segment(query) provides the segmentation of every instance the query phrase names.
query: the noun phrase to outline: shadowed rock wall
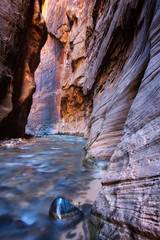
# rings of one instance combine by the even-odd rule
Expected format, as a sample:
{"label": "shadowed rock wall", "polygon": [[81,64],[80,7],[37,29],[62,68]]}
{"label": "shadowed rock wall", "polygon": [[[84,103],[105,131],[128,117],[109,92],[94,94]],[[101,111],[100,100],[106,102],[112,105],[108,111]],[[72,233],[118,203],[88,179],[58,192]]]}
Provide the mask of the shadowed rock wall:
{"label": "shadowed rock wall", "polygon": [[56,132],[82,135],[89,138],[85,150],[85,158],[83,164],[88,167],[101,167],[107,170],[102,183],[103,187],[92,209],[92,217],[90,222],[91,232],[97,235],[97,239],[160,239],[160,199],[159,186],[160,182],[159,149],[160,138],[159,140],[160,84],[159,60],[160,44],[160,0],[115,0],[111,1],[99,0],[82,1],[46,0],[43,9],[43,14],[47,23],[49,35],[48,40],[41,54],[41,64],[36,73],[37,91],[34,98],[34,103],[29,120],[29,130],[35,133]]}
{"label": "shadowed rock wall", "polygon": [[29,1],[2,1],[0,7],[0,20],[1,24],[0,29],[1,54],[0,63],[0,137],[13,137],[24,136],[25,132],[25,128],[32,101],[32,95],[35,89],[34,72],[38,65],[40,60],[39,56],[40,50],[45,42],[46,38],[46,27],[43,19],[41,16],[41,4],[39,0]]}
{"label": "shadowed rock wall", "polygon": [[[153,12],[153,2],[129,1],[115,1],[111,2],[103,3],[103,12],[94,7],[94,11],[101,11],[99,15],[97,12],[97,18],[94,20],[95,28],[90,41],[88,49],[89,54],[88,63],[84,88],[84,93],[91,91],[93,91],[93,110],[91,115],[89,124],[90,130],[88,143],[86,147],[86,152],[85,165],[88,166],[92,165],[97,166],[98,164],[106,166],[115,150],[117,145],[121,138],[124,125],[128,115],[129,110],[137,93],[150,57],[150,46],[148,34],[150,24]],[[100,163],[96,163],[98,159]]]}

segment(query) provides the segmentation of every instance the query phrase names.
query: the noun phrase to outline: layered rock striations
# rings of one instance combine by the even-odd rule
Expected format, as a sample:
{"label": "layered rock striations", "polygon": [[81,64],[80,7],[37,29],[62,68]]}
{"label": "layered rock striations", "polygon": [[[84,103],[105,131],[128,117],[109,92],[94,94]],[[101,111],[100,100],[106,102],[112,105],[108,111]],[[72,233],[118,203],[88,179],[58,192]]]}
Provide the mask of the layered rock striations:
{"label": "layered rock striations", "polygon": [[16,3],[16,1],[12,2],[9,4],[10,1],[3,1],[1,2],[0,11],[0,23],[1,21],[0,28],[0,64],[0,121],[2,121],[4,117],[6,117],[8,114],[12,109],[12,103],[13,81],[13,74],[15,67],[16,64],[15,59],[17,58],[19,50],[21,35],[22,30],[25,28],[25,24],[27,16],[27,12],[29,7],[29,0],[22,4]]}
{"label": "layered rock striations", "polygon": [[[59,0],[61,1],[52,0],[50,1],[45,1],[42,13],[46,22],[48,30],[48,40],[41,53],[41,63],[36,72],[35,78],[37,85],[37,90],[34,96],[33,106],[28,120],[27,131],[30,133],[62,133],[77,134],[87,136],[88,130],[88,119],[91,111],[92,99],[87,95],[83,95],[83,86],[85,77],[87,52],[85,45],[89,1],[69,1]],[[52,38],[52,43],[50,43]]]}
{"label": "layered rock striations", "polygon": [[2,1],[0,8],[0,20],[1,24],[0,29],[1,54],[0,63],[0,137],[13,137],[24,136],[25,132],[25,128],[32,101],[32,95],[35,89],[34,72],[38,65],[40,60],[40,50],[45,42],[47,33],[45,23],[41,15],[41,1],[36,0],[32,1]]}
{"label": "layered rock striations", "polygon": [[[34,95],[33,105],[29,116],[27,128],[27,132],[36,134],[51,133],[55,133],[58,131],[57,126],[58,128],[58,123],[60,119],[60,103],[61,99],[62,77],[62,72],[64,57],[64,48],[62,43],[59,39],[56,34],[57,28],[53,25],[58,26],[56,24],[57,20],[61,27],[63,20],[63,8],[62,4],[60,5],[59,1],[51,2],[47,1],[43,4],[42,13],[46,22],[48,30],[48,36],[47,41],[41,52],[41,61],[39,66],[35,73],[35,79],[37,87],[36,91]],[[57,18],[56,11],[60,11],[58,10],[62,9],[60,13],[62,17]]]}
{"label": "layered rock striations", "polygon": [[47,41],[44,47],[41,52],[41,61],[39,66],[35,73],[35,79],[37,84],[36,91],[34,95],[33,103],[29,117],[28,122],[27,128],[27,132],[33,134],[42,134],[46,133],[51,134],[58,132],[58,123],[60,119],[60,108],[62,80],[63,55],[64,55],[63,45],[53,35],[49,33]]}
{"label": "layered rock striations", "polygon": [[[106,166],[115,150],[117,145],[121,138],[124,125],[128,115],[129,110],[137,93],[150,57],[150,46],[148,34],[150,24],[153,11],[153,1],[149,3],[138,1],[114,1],[103,5],[103,11],[92,16],[98,16],[95,20],[95,29],[88,48],[89,53],[88,64],[84,89],[84,94],[90,91],[94,91],[93,100],[93,108],[89,124],[90,130],[88,143],[86,147],[86,159],[85,163],[87,166],[100,164]],[[93,12],[98,10],[95,8]],[[93,48],[96,44],[97,48]],[[98,159],[100,163],[96,163]]]}
{"label": "layered rock striations", "polygon": [[[121,138],[111,156],[105,178],[102,183],[103,187],[92,208],[91,229],[96,226],[98,239],[160,239],[160,193],[159,189],[160,183],[160,163],[159,159],[160,139],[160,121],[159,116],[160,104],[160,71],[159,73],[160,63],[159,61],[160,57],[159,53],[160,45],[160,21],[160,5],[159,1],[145,1],[141,7],[141,11],[139,16],[141,21],[141,27],[139,27],[136,39],[134,35],[135,44],[131,52],[131,57],[128,58],[126,67],[124,65],[125,84],[128,89],[126,96],[123,95],[123,87],[119,88],[119,101],[116,105],[112,105],[112,114],[117,111],[117,117],[113,124],[117,121],[120,115],[116,109],[120,107],[121,114],[125,115],[124,111],[127,100],[130,105],[125,122]],[[118,86],[123,86],[123,74]],[[135,81],[139,81],[139,87],[135,85]],[[115,126],[114,131],[120,126],[118,125],[111,125]],[[105,125],[103,125],[103,130],[107,129]],[[91,155],[92,151],[93,144],[90,150]],[[132,82],[128,85],[130,79]],[[117,96],[114,95],[115,101]],[[108,138],[105,140],[108,142]]]}

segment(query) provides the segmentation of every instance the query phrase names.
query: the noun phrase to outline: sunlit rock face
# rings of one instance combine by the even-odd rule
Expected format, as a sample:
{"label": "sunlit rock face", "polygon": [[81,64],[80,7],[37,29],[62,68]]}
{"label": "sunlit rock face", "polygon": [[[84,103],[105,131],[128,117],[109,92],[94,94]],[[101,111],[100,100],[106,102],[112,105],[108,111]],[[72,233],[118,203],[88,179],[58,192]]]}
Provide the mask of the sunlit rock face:
{"label": "sunlit rock face", "polygon": [[58,132],[87,136],[88,132],[88,119],[91,111],[92,99],[88,95],[84,96],[83,91],[83,86],[85,77],[87,53],[85,45],[87,23],[88,19],[88,11],[89,1],[66,1],[62,0],[58,1],[54,0],[46,0],[44,4],[42,13],[46,22],[48,30],[48,40],[41,53],[41,62],[36,72],[35,77],[37,88],[36,92],[34,95],[33,106],[28,120],[27,131],[30,133],[38,134],[47,133],[56,133]]}
{"label": "sunlit rock face", "polygon": [[[27,132],[32,134],[57,133],[58,131],[58,125],[60,118],[60,106],[61,96],[62,80],[62,76],[64,57],[64,47],[62,43],[59,39],[55,32],[59,31],[59,27],[65,22],[64,17],[62,1],[46,1],[43,5],[42,11],[48,30],[48,38],[46,43],[41,52],[41,61],[39,66],[35,73],[36,91],[34,95],[32,108],[29,116],[27,128],[26,127]],[[67,30],[65,29],[61,34]],[[60,9],[62,9],[60,13]]]}
{"label": "sunlit rock face", "polygon": [[36,134],[42,134],[46,133],[50,134],[57,133],[58,129],[58,123],[60,119],[60,105],[62,80],[63,54],[63,46],[59,40],[51,34],[48,34],[48,38],[46,43],[41,52],[41,61],[38,68],[35,73],[36,87],[36,91],[34,95],[33,103],[29,117],[28,122],[27,129],[27,133]]}
{"label": "sunlit rock face", "polygon": [[0,137],[14,137],[23,136],[25,133],[25,128],[32,101],[32,95],[35,89],[34,72],[38,65],[40,60],[39,56],[40,54],[40,50],[45,42],[47,33],[45,24],[41,14],[41,1],[36,0],[32,1],[27,0],[25,1],[2,1],[0,8],[0,40],[1,44],[0,73]]}

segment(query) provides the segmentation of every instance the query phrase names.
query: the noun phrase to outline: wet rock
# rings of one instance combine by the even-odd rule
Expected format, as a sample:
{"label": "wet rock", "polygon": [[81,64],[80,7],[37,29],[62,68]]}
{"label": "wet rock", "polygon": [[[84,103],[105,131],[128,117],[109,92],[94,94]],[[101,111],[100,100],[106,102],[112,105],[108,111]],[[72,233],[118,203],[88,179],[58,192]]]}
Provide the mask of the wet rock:
{"label": "wet rock", "polygon": [[83,216],[83,212],[78,208],[69,202],[69,201],[62,197],[58,197],[60,198],[56,198],[52,203],[49,210],[49,215],[55,219],[56,220],[60,220],[70,222],[76,222],[82,220],[84,215]]}
{"label": "wet rock", "polygon": [[8,148],[16,148],[21,146],[22,145],[27,143],[27,140],[24,138],[14,138],[16,139],[10,138],[12,139],[7,139],[3,141],[0,141],[0,146]]}

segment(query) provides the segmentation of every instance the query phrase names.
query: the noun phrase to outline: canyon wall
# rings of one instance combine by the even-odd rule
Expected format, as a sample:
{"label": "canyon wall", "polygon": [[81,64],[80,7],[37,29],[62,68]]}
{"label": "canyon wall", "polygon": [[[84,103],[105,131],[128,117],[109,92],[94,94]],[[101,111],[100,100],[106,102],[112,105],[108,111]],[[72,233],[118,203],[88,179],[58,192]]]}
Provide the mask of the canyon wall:
{"label": "canyon wall", "polygon": [[46,26],[42,16],[41,15],[41,1],[37,0],[33,1],[28,0],[24,1],[12,1],[9,0],[5,1],[1,1],[0,6],[0,24],[1,22],[0,31],[0,81],[0,138],[9,137],[17,137],[25,135],[25,127],[32,102],[32,95],[35,89],[34,72],[38,65],[40,60],[40,51],[46,39],[47,33]]}
{"label": "canyon wall", "polygon": [[[125,87],[127,87],[127,82],[134,77],[136,80],[140,80],[138,90],[133,81],[132,85],[128,86],[129,96],[133,97],[133,88],[138,93],[134,94],[134,98],[128,112],[121,138],[116,148],[111,157],[105,178],[102,183],[103,187],[96,200],[92,209],[91,228],[96,226],[97,230],[98,239],[106,239],[106,235],[109,239],[160,239],[160,193],[159,189],[160,183],[160,163],[159,159],[160,141],[160,73],[160,21],[160,2],[146,1],[143,6],[141,14],[140,14],[142,22],[138,32],[139,36],[132,50],[131,59],[127,59],[127,65],[124,72],[125,78]],[[124,117],[123,106],[125,100],[121,98],[118,103],[121,113]],[[122,87],[119,91],[124,91]],[[115,107],[112,111],[117,111]],[[141,75],[141,70],[144,71]],[[125,95],[118,95],[123,97]]]}
{"label": "canyon wall", "polygon": [[[41,53],[41,63],[38,68],[35,75],[35,80],[37,84],[37,90],[35,94],[32,109],[29,118],[27,128],[27,132],[33,134],[55,133],[76,134],[88,137],[88,122],[92,107],[92,98],[88,95],[83,93],[83,86],[85,79],[87,53],[85,43],[88,18],[89,0],[81,1],[82,0],[74,1],[60,1],[52,0],[50,1],[45,1],[42,13],[47,25],[49,38]],[[53,43],[50,42],[52,38]]]}

